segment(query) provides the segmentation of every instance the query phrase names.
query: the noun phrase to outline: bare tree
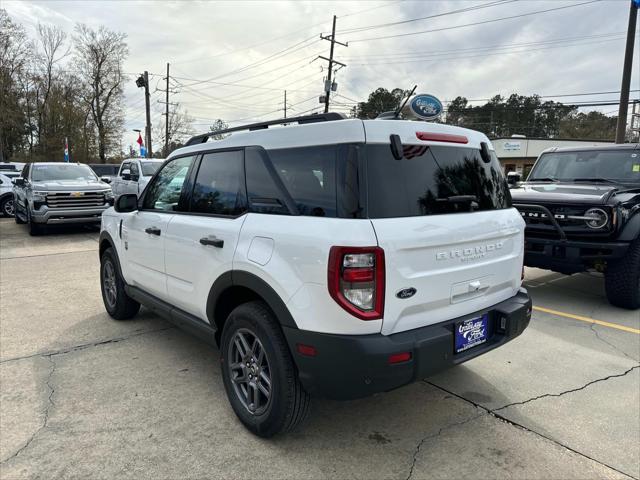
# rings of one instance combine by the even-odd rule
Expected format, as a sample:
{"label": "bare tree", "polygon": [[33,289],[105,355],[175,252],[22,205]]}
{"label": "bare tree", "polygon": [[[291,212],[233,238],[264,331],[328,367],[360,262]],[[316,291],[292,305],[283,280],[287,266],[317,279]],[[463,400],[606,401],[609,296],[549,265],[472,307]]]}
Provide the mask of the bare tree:
{"label": "bare tree", "polygon": [[125,41],[126,34],[112,31],[103,26],[95,30],[83,24],[78,24],[75,29],[74,42],[76,48],[75,55],[75,63],[80,82],[87,85],[84,97],[90,108],[91,116],[96,127],[98,138],[98,154],[100,163],[106,162],[107,151],[118,144],[118,137],[122,129],[124,121],[122,105],[124,76],[122,70],[123,63],[128,54],[128,48]]}
{"label": "bare tree", "polygon": [[67,35],[60,27],[49,25],[44,25],[39,23],[37,27],[38,42],[40,49],[36,62],[38,66],[39,74],[36,79],[39,96],[39,102],[36,106],[38,114],[38,144],[42,147],[41,143],[43,134],[48,130],[47,120],[47,114],[51,92],[54,85],[55,65],[68,55],[70,51],[68,46],[65,50],[64,45]]}
{"label": "bare tree", "polygon": [[29,41],[23,27],[13,22],[5,10],[0,8],[0,162],[11,156],[14,151],[20,147],[27,129],[27,123],[24,112],[24,91],[21,86],[27,73],[27,66],[32,53],[32,45]]}
{"label": "bare tree", "polygon": [[193,119],[185,110],[181,109],[179,105],[175,105],[173,109],[169,111],[169,121],[168,136],[169,152],[164,152],[164,139],[166,135],[166,127],[164,121],[157,123],[154,127],[153,137],[159,140],[163,140],[162,154],[165,158],[173,150],[182,146],[184,140],[194,134]]}
{"label": "bare tree", "polygon": [[[210,127],[210,131],[213,132],[217,132],[229,128],[229,126],[224,120],[217,118]],[[223,139],[229,135],[230,134],[215,134],[210,137],[216,140],[220,140]]]}

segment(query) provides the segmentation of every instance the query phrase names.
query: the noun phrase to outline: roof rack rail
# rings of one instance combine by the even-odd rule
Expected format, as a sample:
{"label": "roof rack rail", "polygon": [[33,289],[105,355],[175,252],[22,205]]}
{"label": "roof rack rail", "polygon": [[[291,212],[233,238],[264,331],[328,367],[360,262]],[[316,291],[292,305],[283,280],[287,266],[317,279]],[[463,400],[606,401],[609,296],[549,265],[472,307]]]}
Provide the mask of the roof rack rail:
{"label": "roof rack rail", "polygon": [[312,123],[341,120],[347,118],[343,114],[335,112],[328,112],[330,113],[315,114],[303,116],[286,118],[262,122],[210,132],[194,136],[187,141],[185,146],[189,146],[201,143],[205,143],[211,136],[239,131],[250,130],[248,131],[267,129],[273,125],[279,125],[291,123],[305,124]]}

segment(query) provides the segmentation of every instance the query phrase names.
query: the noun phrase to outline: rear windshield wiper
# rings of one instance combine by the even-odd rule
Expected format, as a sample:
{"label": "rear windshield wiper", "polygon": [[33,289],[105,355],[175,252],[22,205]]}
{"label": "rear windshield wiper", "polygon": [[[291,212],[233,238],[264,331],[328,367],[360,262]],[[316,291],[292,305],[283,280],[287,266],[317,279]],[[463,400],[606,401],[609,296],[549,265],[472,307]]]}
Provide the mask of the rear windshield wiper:
{"label": "rear windshield wiper", "polygon": [[447,197],[441,198],[437,198],[436,201],[438,202],[461,203],[476,202],[477,204],[478,200],[475,195],[454,195]]}
{"label": "rear windshield wiper", "polygon": [[576,178],[572,180],[575,182],[600,182],[616,184],[620,184],[622,183],[611,179],[608,179],[600,177],[592,177],[590,178]]}

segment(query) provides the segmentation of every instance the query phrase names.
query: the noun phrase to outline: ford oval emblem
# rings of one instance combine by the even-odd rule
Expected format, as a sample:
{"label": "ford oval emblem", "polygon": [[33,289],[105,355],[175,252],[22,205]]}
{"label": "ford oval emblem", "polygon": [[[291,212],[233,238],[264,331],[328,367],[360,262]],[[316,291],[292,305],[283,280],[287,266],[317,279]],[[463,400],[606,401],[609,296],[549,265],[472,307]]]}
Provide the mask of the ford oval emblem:
{"label": "ford oval emblem", "polygon": [[396,297],[400,299],[406,299],[412,297],[418,291],[414,288],[406,288],[401,290],[396,293]]}
{"label": "ford oval emblem", "polygon": [[443,106],[439,99],[432,95],[426,94],[419,94],[409,101],[409,113],[418,118],[424,120],[431,120],[435,119],[441,115],[443,111]]}

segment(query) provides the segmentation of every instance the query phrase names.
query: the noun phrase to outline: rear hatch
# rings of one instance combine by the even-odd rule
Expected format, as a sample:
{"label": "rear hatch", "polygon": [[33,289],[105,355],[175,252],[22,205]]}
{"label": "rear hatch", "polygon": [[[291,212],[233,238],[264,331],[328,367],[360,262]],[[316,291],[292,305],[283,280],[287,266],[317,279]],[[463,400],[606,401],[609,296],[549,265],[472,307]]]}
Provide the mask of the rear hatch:
{"label": "rear hatch", "polygon": [[488,162],[483,161],[480,151],[480,138],[455,138],[457,143],[420,141],[415,134],[435,125],[413,122],[397,122],[397,127],[388,127],[401,132],[404,158],[397,160],[393,157],[389,143],[370,143],[366,145],[368,213],[385,256],[386,277],[383,334],[389,334],[425,326],[484,310],[516,294],[521,282],[524,223],[519,214],[511,205],[509,190],[494,152],[490,151]]}

